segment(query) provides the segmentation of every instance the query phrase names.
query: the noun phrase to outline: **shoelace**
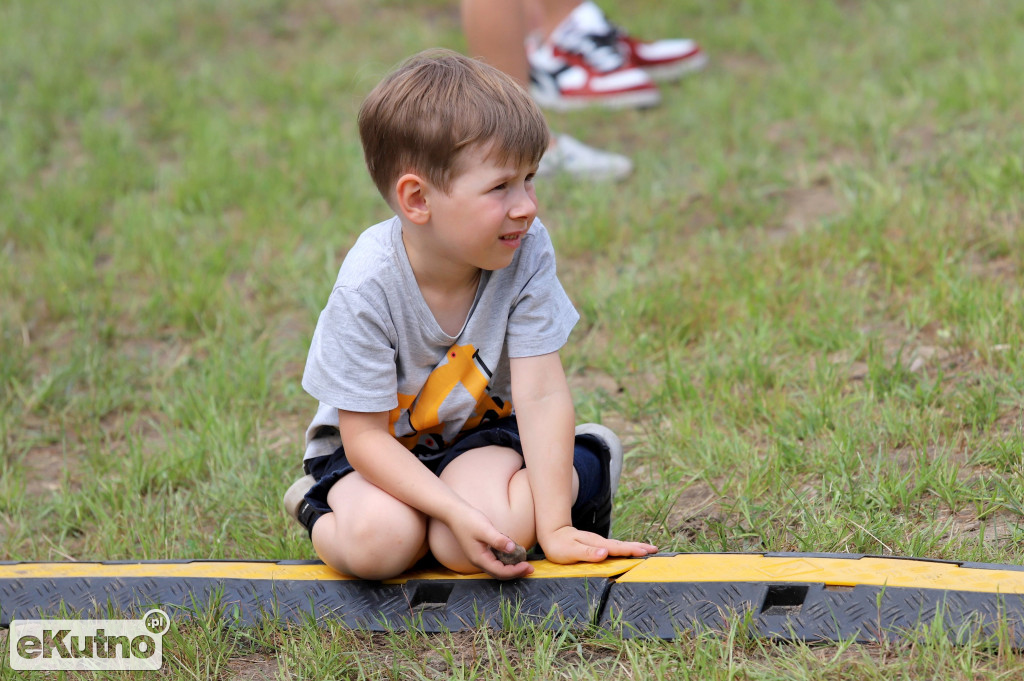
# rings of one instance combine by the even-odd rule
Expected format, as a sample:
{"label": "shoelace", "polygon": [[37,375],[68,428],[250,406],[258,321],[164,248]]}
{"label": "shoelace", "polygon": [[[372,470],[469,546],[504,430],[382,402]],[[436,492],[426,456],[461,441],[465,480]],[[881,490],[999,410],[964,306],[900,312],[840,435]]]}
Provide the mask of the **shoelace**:
{"label": "shoelace", "polygon": [[601,72],[610,72],[622,67],[625,61],[625,57],[621,51],[619,45],[620,36],[618,31],[613,28],[610,32],[603,34],[590,34],[582,36],[579,54],[584,57],[589,64]]}

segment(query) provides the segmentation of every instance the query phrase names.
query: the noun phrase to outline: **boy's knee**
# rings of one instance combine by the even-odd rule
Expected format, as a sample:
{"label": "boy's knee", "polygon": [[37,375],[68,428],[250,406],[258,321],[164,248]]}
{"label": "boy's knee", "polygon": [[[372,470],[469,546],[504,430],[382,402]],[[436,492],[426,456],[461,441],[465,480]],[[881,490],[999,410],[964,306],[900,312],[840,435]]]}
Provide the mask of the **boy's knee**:
{"label": "boy's knee", "polygon": [[427,550],[425,544],[421,544],[420,548],[410,553],[402,552],[383,551],[361,550],[357,547],[346,555],[346,574],[368,580],[381,580],[395,577],[411,568],[419,559],[426,555]]}
{"label": "boy's knee", "polygon": [[406,570],[426,554],[426,518],[411,508],[396,509],[394,514],[383,516],[371,513],[357,513],[346,519],[334,512],[320,518],[313,527],[312,537],[314,548],[324,562],[340,572],[359,578],[375,580],[393,577]]}

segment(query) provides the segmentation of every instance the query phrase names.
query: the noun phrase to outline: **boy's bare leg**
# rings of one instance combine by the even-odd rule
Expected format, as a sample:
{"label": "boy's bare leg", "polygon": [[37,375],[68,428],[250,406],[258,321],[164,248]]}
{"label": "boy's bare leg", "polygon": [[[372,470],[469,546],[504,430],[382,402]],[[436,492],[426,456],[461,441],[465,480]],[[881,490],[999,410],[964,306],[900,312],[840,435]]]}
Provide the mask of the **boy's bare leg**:
{"label": "boy's bare leg", "polygon": [[[512,449],[496,446],[488,446],[466,452],[447,466],[440,476],[457,494],[484,514],[496,528],[527,549],[536,544],[535,512],[532,493],[521,455]],[[428,530],[428,542],[433,555],[447,568],[460,572],[474,572],[479,571],[466,558],[448,527],[439,521],[431,520]],[[574,470],[572,497],[575,498],[578,482]]]}
{"label": "boy's bare leg", "polygon": [[365,579],[378,580],[393,577],[405,571],[426,554],[427,519],[424,514],[396,499],[368,481],[356,471],[344,477],[332,486],[326,499],[333,511],[319,518],[313,526],[311,537],[314,549],[323,562],[341,573]]}
{"label": "boy's bare leg", "polygon": [[[497,529],[519,544],[530,548],[536,541],[533,500],[523,464],[523,457],[513,450],[497,446],[487,446],[466,452],[449,464],[441,474],[441,479],[469,504],[483,513]],[[428,543],[435,558],[448,568],[460,572],[476,572],[480,570],[468,561],[450,529],[439,521],[431,520],[428,530]]]}

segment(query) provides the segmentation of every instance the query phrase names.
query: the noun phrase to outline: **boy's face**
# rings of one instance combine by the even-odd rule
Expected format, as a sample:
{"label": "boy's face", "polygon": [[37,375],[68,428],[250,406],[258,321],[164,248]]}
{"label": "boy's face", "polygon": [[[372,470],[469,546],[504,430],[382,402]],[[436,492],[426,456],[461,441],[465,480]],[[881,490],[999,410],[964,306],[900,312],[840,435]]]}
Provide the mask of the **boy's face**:
{"label": "boy's face", "polygon": [[434,187],[430,195],[432,252],[436,255],[452,260],[451,265],[493,270],[508,266],[537,214],[537,201],[533,180],[537,167],[517,167],[511,164],[500,165],[490,156],[488,147],[473,147],[465,150],[459,160],[457,174],[447,195]]}

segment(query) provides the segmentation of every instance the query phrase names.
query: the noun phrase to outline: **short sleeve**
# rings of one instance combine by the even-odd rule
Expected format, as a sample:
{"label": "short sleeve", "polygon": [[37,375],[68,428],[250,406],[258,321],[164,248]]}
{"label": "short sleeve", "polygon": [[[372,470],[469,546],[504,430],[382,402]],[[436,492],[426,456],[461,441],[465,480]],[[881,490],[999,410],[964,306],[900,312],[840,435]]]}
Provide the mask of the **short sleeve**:
{"label": "short sleeve", "polygon": [[519,274],[517,284],[521,284],[510,313],[506,335],[508,356],[512,358],[536,356],[558,351],[566,342],[572,329],[579,320],[579,316],[557,277],[555,255],[549,235],[540,222],[535,222],[528,236],[531,242],[524,252],[519,267]]}
{"label": "short sleeve", "polygon": [[370,412],[389,411],[397,406],[397,376],[394,331],[379,311],[354,289],[338,287],[332,293],[327,305],[321,313],[312,340],[302,381],[303,388],[311,395],[324,404],[347,411]]}

